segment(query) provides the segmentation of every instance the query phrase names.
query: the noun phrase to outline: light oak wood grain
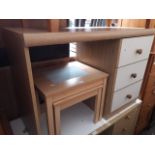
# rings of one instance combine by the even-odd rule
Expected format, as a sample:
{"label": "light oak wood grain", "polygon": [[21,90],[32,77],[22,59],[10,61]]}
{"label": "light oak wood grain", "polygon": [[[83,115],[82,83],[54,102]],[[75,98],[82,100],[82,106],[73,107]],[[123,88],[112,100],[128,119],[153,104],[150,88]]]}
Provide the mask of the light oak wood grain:
{"label": "light oak wood grain", "polygon": [[41,31],[33,29],[23,29],[17,28],[19,29],[8,28],[8,30],[13,31],[16,33],[18,33],[23,36],[24,40],[25,47],[39,46],[48,45],[59,44],[63,44],[71,42],[77,42],[92,41],[105,40],[118,39],[132,37],[140,36],[151,35],[155,34],[155,30],[153,29],[125,29],[113,28],[93,29],[76,29],[66,30],[68,29],[58,32],[49,32]]}
{"label": "light oak wood grain", "polygon": [[109,74],[109,78],[108,78],[106,95],[105,100],[106,100],[104,109],[104,113],[105,115],[109,113],[111,108],[112,96],[113,96],[115,80],[116,80],[116,71],[117,71],[116,67],[118,64],[119,55],[121,43],[121,40],[112,40],[110,41],[102,41],[90,42],[86,42],[78,43],[77,46],[77,58],[78,60],[87,64],[98,69],[108,73]]}

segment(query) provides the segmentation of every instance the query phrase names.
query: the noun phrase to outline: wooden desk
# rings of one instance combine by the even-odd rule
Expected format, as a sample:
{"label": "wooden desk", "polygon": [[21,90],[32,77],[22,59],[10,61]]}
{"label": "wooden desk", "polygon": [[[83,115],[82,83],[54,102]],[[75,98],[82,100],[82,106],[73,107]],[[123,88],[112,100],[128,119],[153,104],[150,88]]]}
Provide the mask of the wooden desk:
{"label": "wooden desk", "polygon": [[[106,95],[109,101],[112,99],[111,95],[114,88],[115,81],[116,77],[116,65],[118,62],[118,58],[120,53],[120,49],[121,43],[123,38],[130,38],[134,37],[154,35],[155,34],[155,30],[147,29],[148,30],[142,29],[98,29],[92,29],[70,30],[66,30],[62,32],[52,33],[35,30],[21,29],[17,29],[9,28],[4,30],[4,36],[5,44],[8,50],[8,53],[10,57],[10,61],[12,66],[12,70],[14,75],[15,85],[18,87],[17,92],[21,105],[21,112],[28,131],[32,134],[39,134],[40,132],[39,116],[38,114],[36,98],[32,70],[31,61],[29,51],[29,47],[38,46],[43,46],[47,45],[60,44],[74,42],[78,42],[78,49],[81,53],[85,50],[90,51],[96,55],[92,56],[98,60],[94,62],[101,65],[96,65],[88,62],[83,59],[88,57],[78,56],[78,59],[91,65],[110,74],[110,77],[108,83],[108,91]],[[107,102],[107,106],[106,111],[109,109],[111,102]],[[99,63],[102,61],[104,63]]]}

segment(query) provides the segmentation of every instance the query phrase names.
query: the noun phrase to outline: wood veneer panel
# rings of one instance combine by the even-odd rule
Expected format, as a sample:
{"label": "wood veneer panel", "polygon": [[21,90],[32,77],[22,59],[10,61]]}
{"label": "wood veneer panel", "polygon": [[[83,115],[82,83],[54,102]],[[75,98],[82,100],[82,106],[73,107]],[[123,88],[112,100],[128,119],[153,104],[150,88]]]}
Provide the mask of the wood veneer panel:
{"label": "wood veneer panel", "polygon": [[24,35],[25,45],[26,47],[33,46],[45,45],[52,44],[62,44],[71,42],[90,41],[106,40],[115,39],[119,39],[127,37],[133,37],[147,35],[154,34],[155,32],[155,30],[147,29],[148,30],[135,29],[137,30],[129,29],[103,29],[101,30],[96,30],[88,31],[80,30],[69,32],[63,32],[45,33],[25,33]]}
{"label": "wood veneer panel", "polygon": [[109,113],[110,111],[112,99],[112,97],[114,89],[114,85],[116,77],[116,67],[118,63],[119,52],[121,41],[119,40],[113,40],[109,41],[105,41],[87,42],[77,43],[77,58],[78,60],[87,64],[100,70],[105,72],[109,74],[109,77],[107,85],[106,98],[104,110],[104,113],[105,115]]}
{"label": "wood veneer panel", "polygon": [[19,29],[8,28],[9,31],[12,31],[19,34],[19,35],[23,36],[24,40],[24,45],[25,47],[40,46],[58,44],[63,44],[73,42],[78,42],[95,41],[119,39],[124,38],[140,36],[151,35],[155,34],[155,30],[153,29],[129,29],[113,28],[93,29],[76,29],[66,30],[68,29],[58,32],[48,32],[31,29]]}

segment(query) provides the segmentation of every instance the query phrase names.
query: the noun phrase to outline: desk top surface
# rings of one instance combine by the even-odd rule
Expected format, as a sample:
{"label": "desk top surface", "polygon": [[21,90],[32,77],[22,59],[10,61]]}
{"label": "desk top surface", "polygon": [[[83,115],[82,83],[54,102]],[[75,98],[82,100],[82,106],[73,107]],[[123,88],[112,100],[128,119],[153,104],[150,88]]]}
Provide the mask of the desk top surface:
{"label": "desk top surface", "polygon": [[59,32],[49,32],[41,30],[31,29],[11,28],[6,28],[5,31],[16,34],[16,35],[21,37],[22,38],[23,38],[25,48],[26,47],[39,46],[57,44],[63,44],[73,42],[79,42],[96,41],[103,40],[120,39],[125,38],[142,36],[153,35],[155,34],[155,29],[127,28],[101,28],[73,29],[65,29]]}

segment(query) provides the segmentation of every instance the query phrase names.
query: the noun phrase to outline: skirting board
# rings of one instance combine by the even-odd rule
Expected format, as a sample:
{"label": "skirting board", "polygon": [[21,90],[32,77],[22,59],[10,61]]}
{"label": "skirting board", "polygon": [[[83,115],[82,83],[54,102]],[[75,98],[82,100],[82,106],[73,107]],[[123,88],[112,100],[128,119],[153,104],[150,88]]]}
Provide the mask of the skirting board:
{"label": "skirting board", "polygon": [[[128,113],[141,104],[142,101],[138,99],[134,102],[134,103],[118,113],[111,117],[107,120],[103,118],[101,121],[95,124],[93,122],[93,116],[94,114],[92,110],[84,104],[83,103],[77,104],[76,105],[62,111],[61,116],[61,134],[64,135],[87,135],[91,134],[94,135],[98,134],[106,129],[112,125]],[[13,133],[18,135],[21,134],[29,134],[23,132],[24,128],[24,125],[21,119],[17,119],[10,122],[13,132]],[[41,123],[42,133],[43,135],[47,135],[46,113],[42,113],[41,118]]]}

